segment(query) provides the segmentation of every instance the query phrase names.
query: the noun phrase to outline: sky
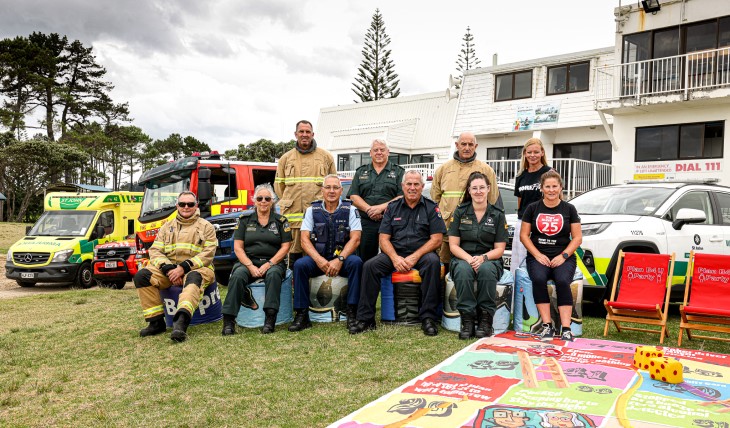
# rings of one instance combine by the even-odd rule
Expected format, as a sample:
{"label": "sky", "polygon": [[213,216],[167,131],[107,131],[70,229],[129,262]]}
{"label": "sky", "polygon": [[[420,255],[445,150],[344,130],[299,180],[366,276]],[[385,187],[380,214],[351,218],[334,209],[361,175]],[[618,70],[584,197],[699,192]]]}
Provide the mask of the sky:
{"label": "sky", "polygon": [[457,75],[456,62],[466,28],[470,26],[481,67],[490,65],[496,52],[500,64],[611,46],[615,43],[614,9],[620,0],[521,0],[438,1],[304,0],[3,0],[4,10],[0,17],[0,38],[30,35],[33,31],[62,34],[93,48],[97,61],[107,69],[106,79],[115,86],[111,96],[116,103],[128,102],[133,123],[154,139],[162,139],[173,133],[195,137],[220,152],[264,138],[277,142],[292,140],[295,123],[302,118],[313,122],[316,129],[320,108],[354,103],[353,83],[361,58],[365,35],[377,7],[382,13],[402,96],[447,90],[449,74]]}

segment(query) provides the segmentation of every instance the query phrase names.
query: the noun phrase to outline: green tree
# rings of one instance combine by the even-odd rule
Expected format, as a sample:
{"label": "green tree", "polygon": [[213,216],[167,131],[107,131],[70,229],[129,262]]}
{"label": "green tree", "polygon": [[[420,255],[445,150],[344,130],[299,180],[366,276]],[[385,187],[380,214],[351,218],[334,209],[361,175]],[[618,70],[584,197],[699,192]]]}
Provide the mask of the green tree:
{"label": "green tree", "polygon": [[179,133],[174,133],[162,140],[158,139],[153,142],[145,143],[141,159],[144,171],[167,162],[171,159],[179,159],[190,155],[195,152],[210,151],[210,147],[205,143],[198,140],[190,136],[183,138]]}
{"label": "green tree", "polygon": [[20,139],[25,127],[25,117],[32,109],[28,107],[31,95],[36,81],[33,70],[37,68],[36,64],[41,56],[38,47],[24,37],[15,37],[17,38],[0,40],[0,94],[5,98],[0,109],[0,123],[8,128],[10,132]]}
{"label": "green tree", "polygon": [[464,73],[469,70],[476,67],[480,64],[480,60],[477,58],[475,50],[475,45],[473,41],[474,37],[470,32],[470,27],[467,27],[466,32],[462,39],[462,46],[456,62],[457,66],[456,69],[460,77],[463,77]]}
{"label": "green tree", "polygon": [[397,97],[400,93],[398,76],[395,72],[393,62],[390,57],[391,51],[388,47],[391,38],[386,34],[384,20],[377,8],[365,37],[364,46],[361,52],[363,57],[355,81],[353,91],[362,102],[372,101],[381,99]]}
{"label": "green tree", "polygon": [[274,143],[270,140],[264,139],[260,139],[248,145],[240,144],[237,149],[225,151],[225,158],[235,158],[239,160],[257,162],[273,162],[277,159],[282,157],[284,153],[292,149],[296,145],[296,141],[292,140],[288,142],[284,142]]}

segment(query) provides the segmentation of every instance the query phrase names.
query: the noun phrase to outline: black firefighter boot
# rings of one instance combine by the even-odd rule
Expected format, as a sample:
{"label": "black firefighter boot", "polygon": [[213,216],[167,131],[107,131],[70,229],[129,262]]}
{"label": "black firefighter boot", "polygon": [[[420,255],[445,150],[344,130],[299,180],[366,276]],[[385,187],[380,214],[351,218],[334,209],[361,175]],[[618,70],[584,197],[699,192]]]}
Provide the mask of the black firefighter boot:
{"label": "black firefighter boot", "polygon": [[174,318],[173,325],[173,329],[170,337],[172,341],[179,342],[184,342],[187,338],[186,331],[190,323],[191,317],[187,311],[183,310],[178,310]]}
{"label": "black firefighter boot", "polygon": [[357,306],[355,303],[354,305],[348,304],[346,309],[347,325],[347,329],[349,330],[353,328],[357,322],[356,316],[357,310]]}
{"label": "black firefighter boot", "polygon": [[261,331],[262,334],[269,334],[274,332],[275,330],[276,319],[278,311],[275,309],[268,308],[270,309],[264,309],[265,315],[265,319],[264,324]]}
{"label": "black firefighter boot", "polygon": [[153,318],[148,319],[148,326],[140,330],[139,335],[143,337],[156,335],[164,333],[166,330],[166,325],[164,315],[160,315]]}
{"label": "black firefighter boot", "polygon": [[489,313],[484,309],[480,314],[476,330],[476,337],[479,338],[489,337],[493,335],[493,326],[492,328],[493,320],[493,315]]}
{"label": "black firefighter boot", "polygon": [[461,327],[458,338],[462,340],[467,340],[475,336],[474,329],[474,317],[472,314],[468,314],[461,312]]}
{"label": "black firefighter boot", "polygon": [[236,315],[231,315],[223,314],[223,323],[222,336],[232,335],[236,334],[235,333],[235,329],[236,325],[235,321]]}

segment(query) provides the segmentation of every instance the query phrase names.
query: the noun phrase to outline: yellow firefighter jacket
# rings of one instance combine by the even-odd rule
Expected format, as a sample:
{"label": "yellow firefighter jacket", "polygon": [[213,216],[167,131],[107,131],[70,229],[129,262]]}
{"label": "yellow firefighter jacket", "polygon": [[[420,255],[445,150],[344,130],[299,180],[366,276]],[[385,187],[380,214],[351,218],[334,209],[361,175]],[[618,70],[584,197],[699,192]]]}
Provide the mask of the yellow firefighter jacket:
{"label": "yellow firefighter jacket", "polygon": [[207,267],[213,270],[213,260],[218,243],[213,225],[200,217],[200,213],[198,210],[192,217],[185,219],[178,214],[174,219],[167,222],[160,228],[154,242],[149,251],[150,263],[159,268],[165,264],[180,264],[186,261],[192,270]]}
{"label": "yellow firefighter jacket", "polygon": [[278,164],[275,181],[275,192],[280,199],[279,204],[282,213],[289,221],[292,228],[299,229],[303,220],[305,210],[310,206],[312,201],[323,199],[322,190],[323,180],[326,175],[337,173],[333,157],[329,152],[321,148],[316,148],[312,153],[302,154],[294,148],[283,155]]}
{"label": "yellow firefighter jacket", "polygon": [[430,194],[432,199],[439,204],[440,211],[448,229],[451,222],[453,213],[459,205],[463,196],[467,180],[471,173],[477,171],[482,173],[489,179],[490,185],[490,190],[488,196],[488,202],[492,204],[496,203],[499,195],[499,191],[496,180],[496,175],[493,169],[488,165],[482,161],[476,159],[470,162],[462,163],[455,159],[451,159],[439,167],[436,171],[434,176]]}

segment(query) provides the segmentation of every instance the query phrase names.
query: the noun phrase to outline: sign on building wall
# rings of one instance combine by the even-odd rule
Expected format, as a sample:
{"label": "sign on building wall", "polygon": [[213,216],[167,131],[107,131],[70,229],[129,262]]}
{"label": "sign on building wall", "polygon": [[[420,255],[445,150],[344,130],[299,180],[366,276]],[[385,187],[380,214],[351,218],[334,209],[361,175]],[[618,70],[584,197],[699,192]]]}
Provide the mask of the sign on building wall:
{"label": "sign on building wall", "polygon": [[517,131],[549,128],[557,126],[561,101],[553,102],[518,106],[515,120],[513,126],[513,131]]}
{"label": "sign on building wall", "polygon": [[635,163],[633,180],[673,180],[700,179],[717,177],[719,173],[723,171],[723,160],[715,159],[709,159],[705,160],[681,161],[669,161],[649,163]]}

